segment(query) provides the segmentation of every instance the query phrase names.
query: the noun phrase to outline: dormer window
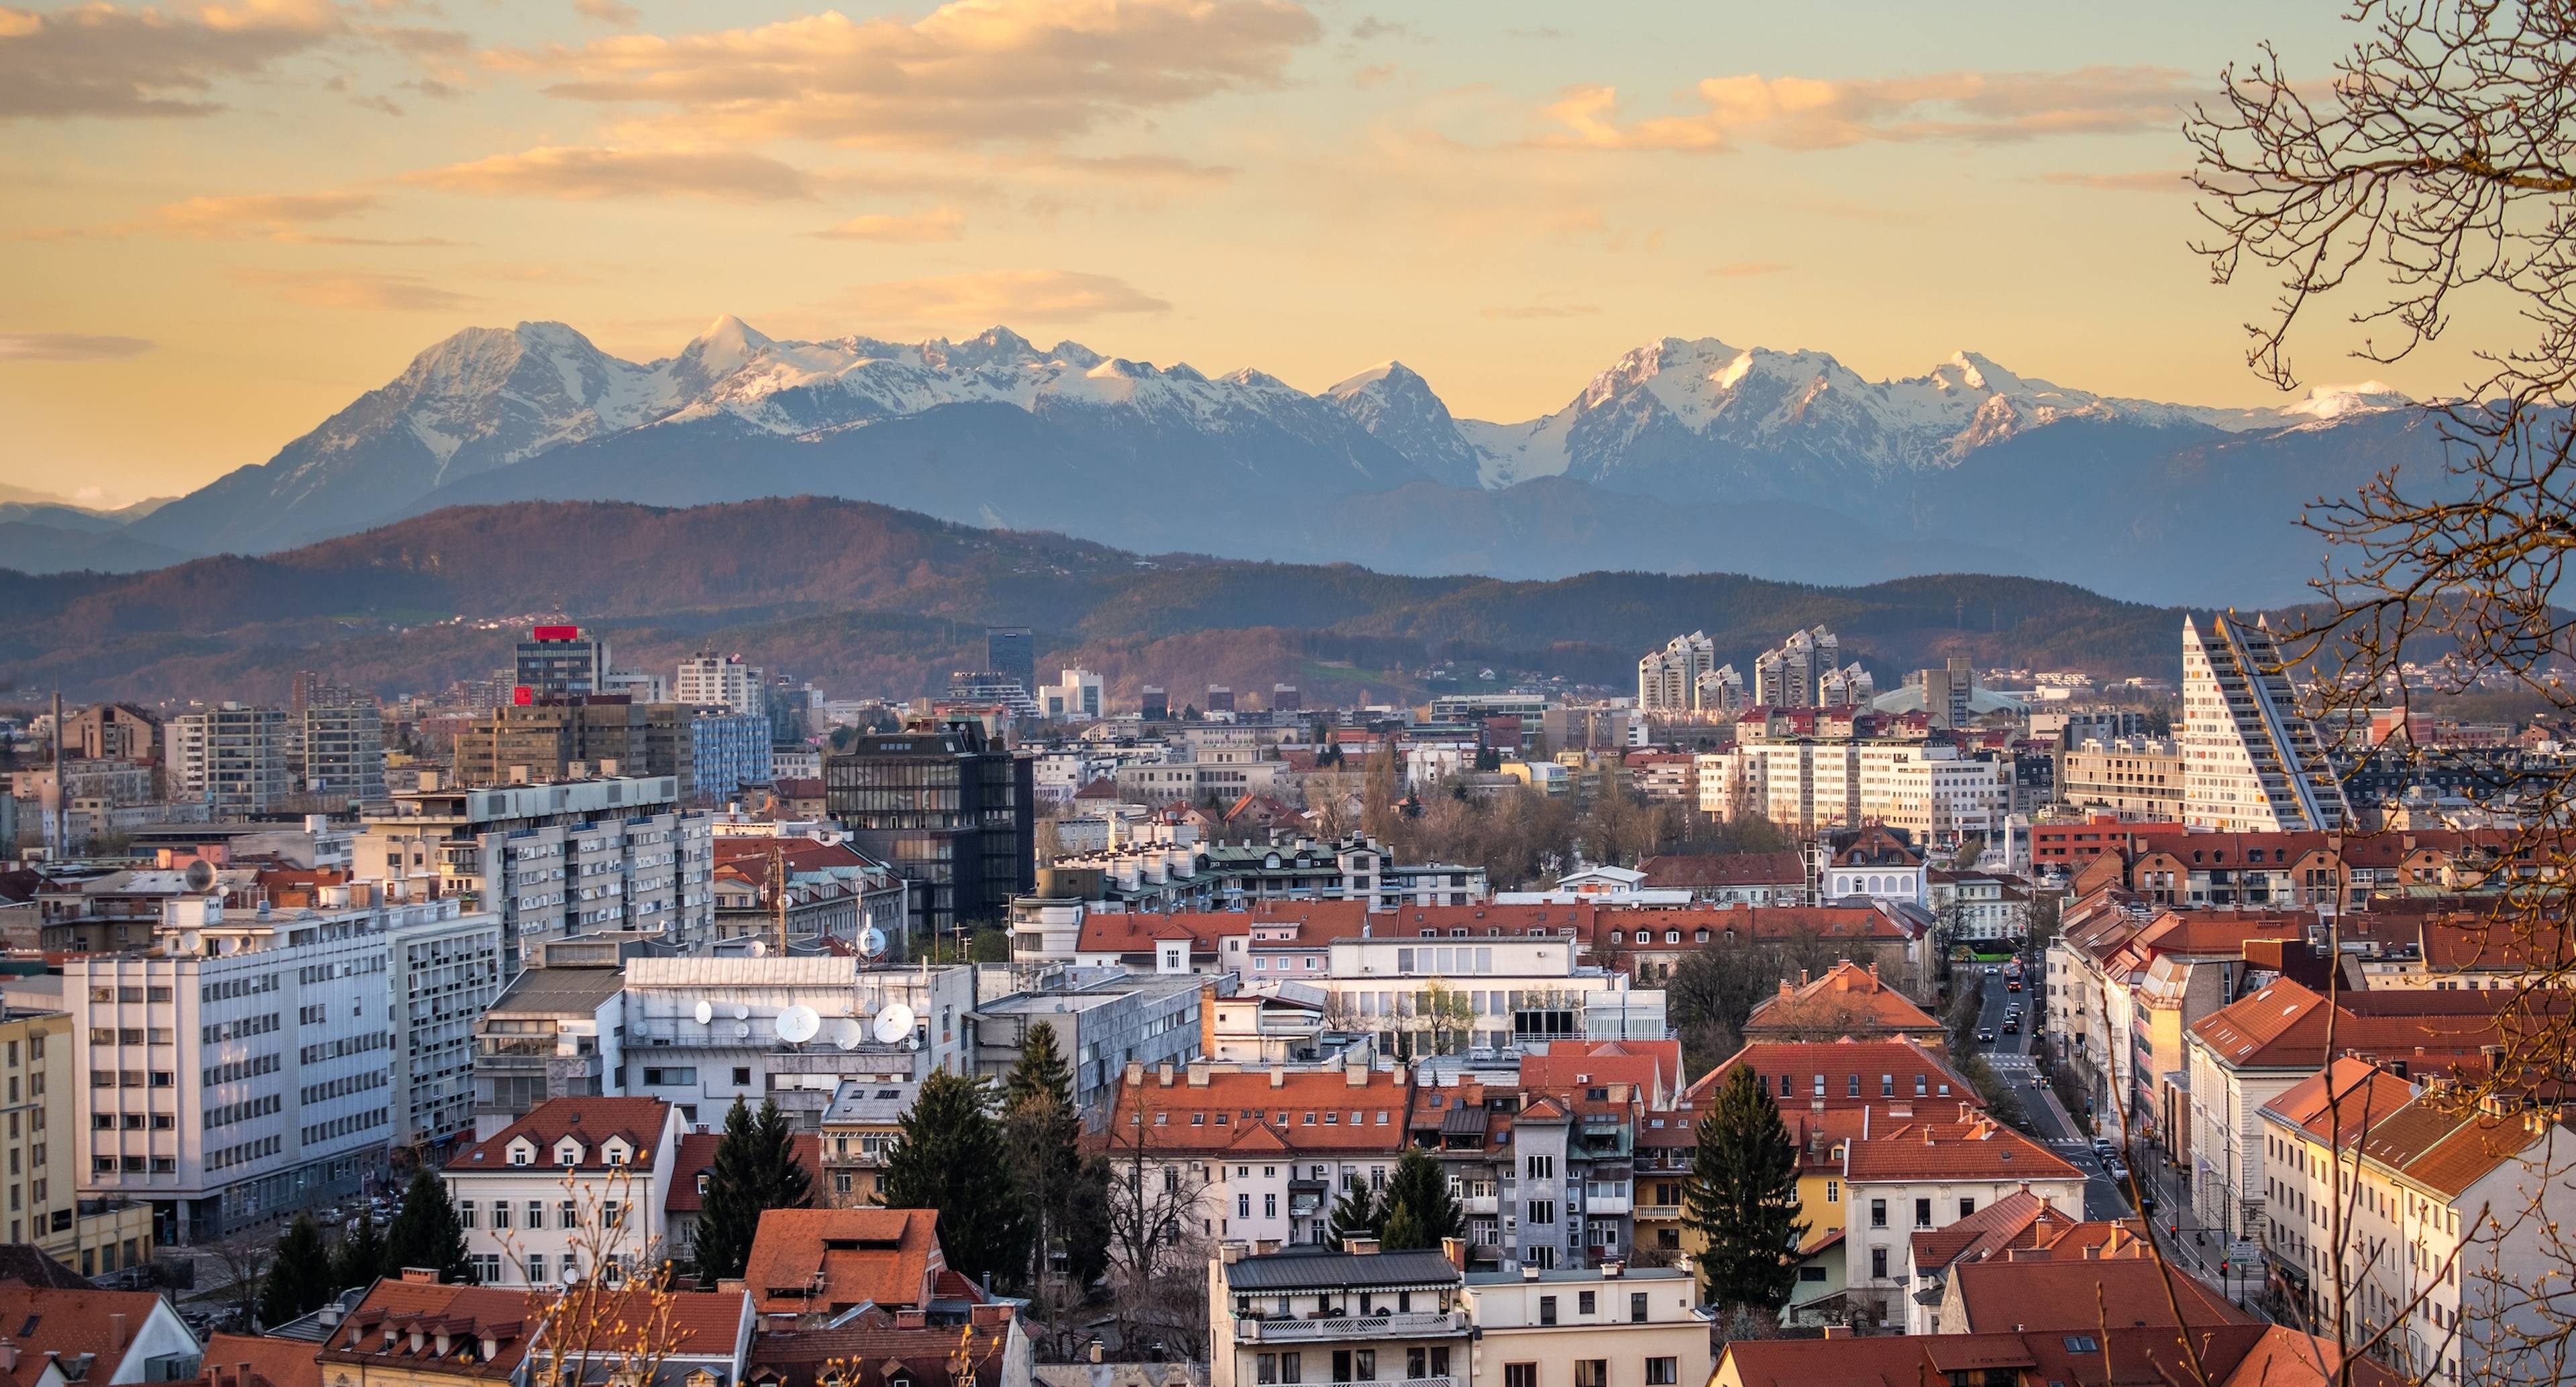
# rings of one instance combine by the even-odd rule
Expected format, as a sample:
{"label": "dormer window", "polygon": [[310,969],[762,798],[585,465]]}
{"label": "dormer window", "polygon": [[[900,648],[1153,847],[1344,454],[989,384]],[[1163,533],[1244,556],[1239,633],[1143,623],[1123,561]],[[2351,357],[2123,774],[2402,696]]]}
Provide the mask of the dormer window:
{"label": "dormer window", "polygon": [[624,1141],[612,1140],[603,1145],[603,1160],[609,1165],[623,1165],[628,1163],[631,1153]]}
{"label": "dormer window", "polygon": [[511,1143],[507,1149],[507,1163],[513,1166],[528,1166],[533,1164],[535,1155],[535,1146],[524,1138]]}
{"label": "dormer window", "polygon": [[568,1167],[579,1166],[583,1155],[583,1146],[577,1141],[567,1139],[558,1143],[554,1152],[556,1162],[559,1166]]}

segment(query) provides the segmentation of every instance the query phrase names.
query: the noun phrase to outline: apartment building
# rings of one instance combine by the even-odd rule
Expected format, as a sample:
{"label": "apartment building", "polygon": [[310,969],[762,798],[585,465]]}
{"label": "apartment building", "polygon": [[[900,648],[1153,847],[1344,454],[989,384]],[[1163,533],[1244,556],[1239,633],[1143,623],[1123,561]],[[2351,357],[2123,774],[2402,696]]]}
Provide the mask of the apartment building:
{"label": "apartment building", "polygon": [[2237,831],[2327,830],[2347,827],[2353,818],[2340,783],[2310,723],[2300,715],[2273,635],[2260,617],[2250,626],[2221,614],[2212,618],[2206,637],[2188,615],[2183,625],[2184,721],[2179,740],[2183,764],[2183,821],[2190,825]]}
{"label": "apartment building", "polygon": [[474,1025],[475,1053],[473,1070],[476,1139],[490,1138],[552,1099],[624,1094],[624,959],[642,950],[644,936],[610,934],[543,943]]}
{"label": "apartment building", "polygon": [[999,1081],[1018,1062],[1031,1028],[1042,1023],[1051,1028],[1056,1047],[1069,1066],[1074,1107],[1088,1111],[1105,1110],[1129,1062],[1157,1066],[1202,1058],[1202,1007],[1215,999],[1216,988],[1195,974],[1133,975],[1122,969],[1067,969],[1036,979],[1021,978],[1023,989],[979,1004],[972,1013],[975,1072]]}
{"label": "apartment building", "polygon": [[701,707],[689,721],[694,792],[697,803],[719,807],[748,787],[769,785],[773,780],[770,725],[766,715]]}
{"label": "apartment building", "polygon": [[304,790],[331,806],[382,804],[386,798],[382,713],[373,701],[314,704],[303,709],[300,722]]}
{"label": "apartment building", "polygon": [[595,933],[639,930],[684,945],[713,938],[712,829],[708,814],[681,809],[679,781],[662,776],[471,788],[431,785],[393,795],[391,813],[367,815],[355,852],[355,874],[407,899],[459,896],[468,909],[495,911],[502,921],[504,978],[515,974],[542,941]]}
{"label": "apartment building", "polygon": [[1110,1113],[1103,1151],[1113,1165],[1142,1160],[1172,1189],[1195,1190],[1200,1235],[1269,1250],[1326,1241],[1336,1193],[1354,1183],[1382,1188],[1404,1147],[1410,1091],[1408,1076],[1391,1065],[1373,1066],[1362,1057],[1332,1069],[1253,1069],[1202,1062],[1149,1070],[1140,1063],[1127,1068]]}
{"label": "apartment building", "polygon": [[504,934],[496,912],[466,909],[454,898],[387,906],[391,1019],[398,1041],[390,1056],[393,1128],[388,1139],[398,1145],[434,1149],[473,1134],[475,1027],[501,993]]}
{"label": "apartment building", "polygon": [[767,682],[762,668],[747,666],[740,656],[704,651],[679,662],[673,688],[677,703],[766,716]]}
{"label": "apartment building", "polygon": [[2176,741],[2146,738],[2118,738],[2108,741],[2089,739],[2054,754],[2055,799],[2078,810],[2106,810],[2121,820],[2154,823],[2179,823],[2184,817],[2184,754]]}
{"label": "apartment building", "polygon": [[1647,714],[1669,714],[1701,711],[1702,680],[1717,668],[1713,643],[1703,631],[1696,631],[1672,638],[1665,647],[1641,657],[1637,665],[1637,711]]}
{"label": "apartment building", "polygon": [[213,898],[171,900],[154,951],[76,956],[64,964],[64,994],[77,1036],[73,1082],[84,1097],[78,1135],[84,1196],[146,1201],[153,1208],[159,1242],[201,1242],[357,1189],[382,1163],[382,1151],[396,1132],[392,1053],[397,1039],[388,1003],[389,929],[383,910],[229,913]]}
{"label": "apartment building", "polygon": [[919,721],[902,732],[864,735],[824,760],[825,795],[831,815],[850,830],[856,847],[911,881],[912,935],[922,939],[950,938],[963,925],[1002,921],[1012,899],[1034,888],[1033,767],[970,720]]}
{"label": "apartment building", "polygon": [[5,1092],[5,1107],[0,1107],[0,1152],[5,1152],[7,1195],[5,1221],[11,1243],[34,1243],[61,1264],[93,1277],[141,1266],[150,1259],[154,1244],[151,1210],[141,1203],[110,1199],[83,1200],[79,1192],[78,1133],[81,1091],[75,1080],[73,1019],[66,1012],[9,1005],[0,1009],[0,1092]]}
{"label": "apartment building", "polygon": [[495,1135],[461,1148],[440,1170],[458,1213],[478,1285],[551,1288],[596,1274],[611,1283],[661,1253],[666,1229],[665,1206],[683,1128],[677,1108],[658,1099],[638,1097],[571,1097],[551,1099]]}
{"label": "apartment building", "polygon": [[[1663,1040],[1667,1032],[1664,991],[1636,986],[1625,972],[1581,962],[1582,949],[1576,938],[1470,937],[1458,925],[1445,934],[1398,922],[1385,937],[1336,939],[1328,946],[1324,976],[1300,979],[1324,991],[1328,1016],[1337,1028],[1377,1033],[1381,1054],[1406,1056],[1490,1050],[1548,1040]],[[1400,921],[1414,912],[1394,912]]]}
{"label": "apartment building", "polygon": [[1338,1251],[1315,1247],[1255,1254],[1242,1239],[1229,1238],[1209,1265],[1210,1387],[1257,1387],[1261,1384],[1413,1384],[1417,1387],[1461,1387],[1471,1379],[1472,1326],[1464,1308],[1464,1275],[1438,1251]]}
{"label": "apartment building", "polygon": [[2549,1232],[2576,1215],[2576,1138],[2554,1107],[2521,1108],[2508,1099],[2473,1105],[2435,1085],[2420,1094],[2405,1080],[2360,1060],[2340,1059],[2264,1105],[2261,1114],[2266,1155],[2266,1215],[2260,1231],[2267,1256],[2313,1323],[2348,1324],[2357,1341],[2384,1337],[2383,1361],[2413,1381],[2443,1387],[2472,1383],[2546,1381],[2556,1376],[2545,1287],[2563,1276]]}
{"label": "apartment building", "polygon": [[861,1079],[843,1081],[822,1117],[817,1157],[822,1175],[816,1186],[817,1204],[857,1208],[876,1206],[887,1151],[900,1135],[902,1120],[918,1096],[919,1084],[908,1081]]}
{"label": "apartment building", "polygon": [[203,799],[216,819],[241,819],[264,813],[294,791],[289,765],[291,735],[286,710],[226,702],[205,711],[174,717],[164,725],[164,763],[172,799]]}
{"label": "apartment building", "polygon": [[1910,1238],[1915,1232],[1943,1227],[2022,1190],[2064,1208],[2082,1208],[2086,1173],[1963,1101],[1949,1112],[1875,1122],[1845,1142],[1841,1169],[1847,1298],[1872,1310],[1878,1322],[1899,1326],[1907,1322],[1904,1298],[1909,1288]]}
{"label": "apartment building", "polygon": [[467,786],[520,785],[616,776],[675,779],[684,803],[700,793],[694,761],[696,709],[680,704],[637,704],[620,695],[539,696],[528,702],[495,707],[456,735],[454,781]]}
{"label": "apartment building", "polygon": [[1468,1272],[1463,1281],[1463,1305],[1473,1330],[1470,1381],[1531,1387],[1701,1387],[1710,1373],[1713,1311],[1701,1307],[1692,1273],[1677,1267],[1646,1268],[1614,1263],[1590,1268],[1528,1271]]}

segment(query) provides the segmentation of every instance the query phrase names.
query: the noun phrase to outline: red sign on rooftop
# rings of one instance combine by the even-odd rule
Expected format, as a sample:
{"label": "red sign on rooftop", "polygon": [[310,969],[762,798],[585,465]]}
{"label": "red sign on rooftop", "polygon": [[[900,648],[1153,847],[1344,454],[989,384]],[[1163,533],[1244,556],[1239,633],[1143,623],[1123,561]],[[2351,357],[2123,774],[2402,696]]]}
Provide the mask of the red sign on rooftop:
{"label": "red sign on rooftop", "polygon": [[534,691],[532,686],[514,686],[512,697],[513,706],[532,706],[534,699]]}
{"label": "red sign on rooftop", "polygon": [[532,630],[532,638],[537,641],[574,641],[580,638],[580,628],[575,625],[537,625]]}

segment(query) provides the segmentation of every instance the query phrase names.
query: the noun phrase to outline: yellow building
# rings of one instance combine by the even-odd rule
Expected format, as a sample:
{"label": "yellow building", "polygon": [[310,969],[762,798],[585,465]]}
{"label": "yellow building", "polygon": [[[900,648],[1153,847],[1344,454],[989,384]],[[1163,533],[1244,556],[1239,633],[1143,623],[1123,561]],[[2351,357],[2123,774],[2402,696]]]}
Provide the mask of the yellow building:
{"label": "yellow building", "polygon": [[77,1160],[78,1091],[73,1081],[72,1020],[68,1013],[11,1006],[0,1009],[0,1186],[0,1217],[11,1243],[33,1243],[59,1262],[85,1276],[103,1276],[148,1262],[154,1249],[151,1207],[140,1202],[80,1199]]}

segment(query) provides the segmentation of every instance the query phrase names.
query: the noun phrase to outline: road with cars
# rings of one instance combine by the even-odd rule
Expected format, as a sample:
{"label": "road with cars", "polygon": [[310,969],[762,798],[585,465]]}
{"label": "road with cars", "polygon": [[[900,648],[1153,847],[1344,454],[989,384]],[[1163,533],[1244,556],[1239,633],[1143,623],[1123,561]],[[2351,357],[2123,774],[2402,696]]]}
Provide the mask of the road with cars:
{"label": "road with cars", "polygon": [[2020,1095],[2031,1120],[2031,1134],[2055,1154],[2087,1172],[2085,1218],[2092,1220],[2127,1218],[2133,1215],[2124,1180],[2114,1178],[2125,1173],[2111,1152],[2096,1149],[2040,1078],[2029,1048],[2040,1004],[2029,990],[2011,991],[1999,965],[1991,975],[1984,972],[1988,965],[1975,965],[1982,975],[1976,980],[1983,992],[1976,1045],[1996,1073]]}

